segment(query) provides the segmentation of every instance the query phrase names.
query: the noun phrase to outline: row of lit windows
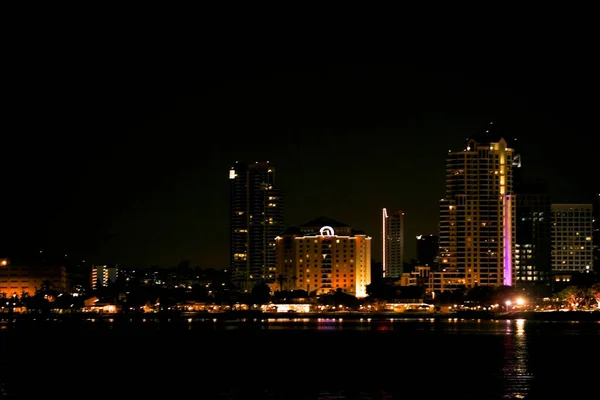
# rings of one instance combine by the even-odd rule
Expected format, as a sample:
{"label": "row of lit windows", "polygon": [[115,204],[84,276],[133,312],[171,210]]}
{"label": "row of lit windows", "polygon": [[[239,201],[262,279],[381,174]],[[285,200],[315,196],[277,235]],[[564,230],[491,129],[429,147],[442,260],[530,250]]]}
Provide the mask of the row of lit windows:
{"label": "row of lit windows", "polygon": [[534,269],[532,265],[526,265],[528,266],[522,265],[524,266],[517,265],[516,264],[515,269],[520,270],[530,270]]}
{"label": "row of lit windows", "polygon": [[589,225],[591,229],[590,221],[591,222],[590,220],[578,221],[574,221],[573,219],[569,220],[566,220],[562,219],[564,220],[559,220],[553,223],[553,226],[564,227],[572,227],[579,226],[584,229],[585,229],[585,227]]}
{"label": "row of lit windows", "polygon": [[552,254],[556,256],[563,256],[568,257],[571,259],[574,257],[590,257],[592,256],[591,249],[591,247],[588,252],[572,252],[556,251],[552,251]]}
{"label": "row of lit windows", "polygon": [[586,243],[586,246],[561,246],[563,247],[557,246],[552,246],[553,250],[553,251],[557,251],[564,250],[562,251],[569,250],[577,250],[586,248],[589,249],[591,248],[591,245]]}
{"label": "row of lit windows", "polygon": [[[311,247],[311,243],[307,242],[299,242],[298,246],[300,249],[304,248],[303,244],[306,244],[306,248],[308,249],[313,248],[313,249],[326,248],[332,248],[332,244],[323,244],[326,246],[319,246],[317,242],[315,242]],[[345,241],[341,242],[337,239],[336,244],[341,244],[344,246],[335,246],[338,247],[344,247],[342,248],[351,247],[355,247],[355,242]]]}
{"label": "row of lit windows", "polygon": [[[298,282],[301,286],[304,283],[310,284],[310,279],[306,279],[305,283],[302,279],[299,279]],[[343,286],[344,288],[349,287],[347,282],[344,279]],[[337,285],[339,285],[342,283],[335,281],[337,282],[333,282]],[[351,285],[355,282],[350,282],[350,286]],[[330,282],[326,282],[327,284],[331,284]],[[319,282],[319,280],[315,280],[318,282]],[[325,286],[324,284],[323,286]]]}
{"label": "row of lit windows", "polygon": [[[353,263],[355,259],[350,259],[348,260],[344,254],[344,257],[336,257],[332,259],[325,259],[321,260],[321,263],[325,263],[333,261],[333,262],[340,263],[344,263],[348,262]],[[305,261],[308,265],[311,261],[315,264],[319,263],[319,257],[316,257],[316,259],[314,258],[312,259],[307,259],[305,260],[301,258],[298,259],[298,262],[301,263]],[[309,255],[307,255],[307,258],[309,258]]]}
{"label": "row of lit windows", "polygon": [[[335,280],[337,281],[341,281],[346,282],[346,279],[349,279],[354,280],[354,275],[351,275],[348,277],[347,278],[345,274],[343,279],[339,277],[341,276],[337,275],[336,275]],[[303,277],[301,273],[298,279],[301,283]],[[310,275],[306,275],[306,280],[308,283],[310,279]],[[313,277],[317,280],[319,279],[318,275],[316,275]],[[331,279],[331,277],[327,277],[329,278],[321,278],[324,279]]]}
{"label": "row of lit windows", "polygon": [[[332,254],[332,251],[319,251],[319,249],[313,249],[311,254],[318,254],[320,253],[324,255],[331,254]],[[352,254],[354,253],[354,249],[346,250],[348,249],[339,250],[341,249],[335,249],[335,253],[339,253],[341,252],[346,253],[348,252]],[[305,250],[299,249],[298,253],[301,255],[305,254],[309,255],[308,254],[311,250],[309,249]]]}
{"label": "row of lit windows", "polygon": [[[311,239],[313,243],[317,244],[319,243],[319,239],[318,239],[297,238],[296,239],[301,247],[303,243],[304,244],[307,244],[305,245],[310,246],[310,241]],[[336,239],[336,243],[354,243],[356,240],[353,238],[348,238],[344,239]],[[330,239],[322,239],[322,241],[328,240]]]}

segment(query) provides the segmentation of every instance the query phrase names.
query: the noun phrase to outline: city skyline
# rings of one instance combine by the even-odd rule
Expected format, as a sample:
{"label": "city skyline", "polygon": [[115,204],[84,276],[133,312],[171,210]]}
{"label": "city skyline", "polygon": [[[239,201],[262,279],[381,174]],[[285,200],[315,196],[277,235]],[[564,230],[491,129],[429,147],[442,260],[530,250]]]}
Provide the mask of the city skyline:
{"label": "city skyline", "polygon": [[[46,249],[128,267],[169,266],[186,259],[203,267],[227,268],[228,258],[228,208],[227,169],[236,160],[269,160],[277,168],[279,185],[286,196],[286,226],[293,226],[324,215],[361,229],[373,238],[373,249],[381,249],[380,214],[382,207],[405,210],[406,259],[415,258],[415,235],[437,233],[438,203],[444,192],[444,165],[447,152],[461,149],[467,137],[493,121],[507,136],[519,138],[515,147],[529,176],[547,179],[554,203],[593,203],[600,189],[593,177],[594,149],[584,141],[592,126],[578,81],[563,71],[548,88],[546,78],[556,71],[547,70],[535,78],[511,68],[498,75],[464,65],[442,66],[408,64],[388,65],[279,65],[264,69],[257,66],[217,72],[217,66],[207,69],[212,79],[191,78],[186,75],[170,82],[158,75],[154,92],[144,86],[145,75],[130,79],[130,86],[110,109],[101,107],[111,91],[126,81],[121,75],[103,89],[98,82],[82,95],[83,105],[64,95],[59,103],[76,112],[70,114],[50,103],[40,117],[54,134],[29,140],[26,135],[8,138],[11,150],[2,160],[8,196],[3,196],[5,216],[2,251]],[[539,65],[529,64],[519,67],[527,71]],[[381,254],[374,250],[373,258],[380,262]],[[67,80],[68,89],[76,85]]]}
{"label": "city skyline", "polygon": [[[446,399],[582,399],[596,391],[596,368],[584,368],[572,377],[561,366],[578,366],[600,358],[600,217],[590,225],[589,203],[600,216],[596,94],[600,88],[594,29],[580,9],[576,19],[562,6],[560,18],[538,8],[532,16],[520,10],[508,18],[497,8],[461,24],[444,14],[445,25],[429,10],[425,23],[413,24],[415,13],[401,12],[386,26],[379,12],[376,30],[366,29],[363,6],[360,20],[338,10],[320,30],[321,8],[290,30],[299,12],[262,12],[263,18],[234,10],[200,9],[190,20],[162,11],[158,19],[139,5],[133,15],[98,5],[92,10],[54,5],[51,12],[8,13],[3,67],[4,129],[0,141],[0,358],[0,399],[62,398],[227,399],[407,399],[419,396]],[[458,163],[471,138],[492,124],[518,157],[512,174],[516,199],[500,194],[502,146],[490,158],[484,145]],[[264,162],[276,170],[276,179],[261,171],[255,176],[232,165]],[[385,248],[393,276],[382,277]],[[382,211],[403,216],[383,224]],[[448,263],[440,262],[440,247],[448,248]],[[515,217],[514,235],[506,235],[511,217]],[[385,246],[383,230],[390,233],[390,246]]]}

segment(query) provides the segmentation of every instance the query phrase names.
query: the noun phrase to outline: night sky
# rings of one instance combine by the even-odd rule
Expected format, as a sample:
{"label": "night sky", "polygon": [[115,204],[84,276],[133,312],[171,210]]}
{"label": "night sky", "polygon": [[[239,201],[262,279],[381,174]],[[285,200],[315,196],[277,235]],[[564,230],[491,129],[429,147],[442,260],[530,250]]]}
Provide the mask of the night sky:
{"label": "night sky", "polygon": [[270,161],[276,169],[276,185],[284,190],[286,225],[293,226],[324,215],[361,229],[373,237],[373,258],[379,261],[381,207],[405,211],[407,257],[415,256],[414,236],[437,232],[438,202],[444,191],[445,158],[449,149],[462,150],[466,138],[492,122],[513,141],[529,177],[548,179],[555,202],[593,202],[600,190],[596,157],[598,66],[590,55],[553,53],[508,55],[412,57],[392,63],[329,64],[318,58],[275,58],[240,47],[220,51],[200,45],[184,53],[152,51],[133,43],[112,48],[95,42],[80,48],[40,44],[34,55],[14,62],[14,94],[6,109],[16,122],[2,138],[2,256],[44,250],[94,262],[119,264],[124,267],[170,266],[187,259],[202,267],[226,268],[228,261],[228,168],[235,160]]}

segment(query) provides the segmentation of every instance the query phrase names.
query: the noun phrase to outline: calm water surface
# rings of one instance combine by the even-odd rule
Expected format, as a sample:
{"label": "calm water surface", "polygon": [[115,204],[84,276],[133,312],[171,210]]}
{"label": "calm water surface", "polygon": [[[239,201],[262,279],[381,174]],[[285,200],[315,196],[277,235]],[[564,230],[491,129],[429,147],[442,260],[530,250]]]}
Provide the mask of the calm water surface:
{"label": "calm water surface", "polygon": [[600,322],[548,322],[517,320],[495,321],[479,320],[387,319],[369,320],[322,319],[314,320],[298,318],[233,321],[226,322],[208,319],[158,320],[86,320],[70,322],[50,321],[22,322],[0,321],[0,398],[23,399],[46,397],[51,398],[106,399],[110,398],[171,399],[532,399],[580,399],[598,391],[597,362],[600,358]]}

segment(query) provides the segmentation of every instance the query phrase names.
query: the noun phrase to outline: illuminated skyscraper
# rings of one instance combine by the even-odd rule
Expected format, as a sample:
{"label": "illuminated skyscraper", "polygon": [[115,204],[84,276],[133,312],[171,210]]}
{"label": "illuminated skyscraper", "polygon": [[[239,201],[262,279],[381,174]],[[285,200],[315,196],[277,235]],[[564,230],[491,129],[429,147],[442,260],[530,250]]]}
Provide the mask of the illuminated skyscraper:
{"label": "illuminated skyscraper", "polygon": [[384,278],[400,278],[403,272],[404,262],[404,211],[397,211],[390,215],[387,214],[387,208],[382,209],[382,233],[383,241],[382,245],[383,275]]}
{"label": "illuminated skyscraper", "polygon": [[275,281],[275,238],[283,232],[284,226],[283,193],[274,187],[274,176],[275,170],[269,162],[237,163],[229,169],[230,191],[230,265],[232,269],[232,281],[243,290],[251,290],[254,285],[259,282],[265,282],[269,283]]}
{"label": "illuminated skyscraper", "polygon": [[440,253],[439,260],[441,269],[453,273],[452,282],[446,282],[446,287],[451,290],[463,287],[471,288],[479,285],[496,286],[505,285],[512,286],[513,258],[513,250],[515,246],[515,207],[513,199],[513,163],[515,158],[513,149],[509,148],[505,139],[496,132],[494,124],[490,124],[483,132],[468,139],[465,148],[460,151],[449,151],[446,164],[446,188],[444,197],[440,202],[440,232],[439,239]]}

